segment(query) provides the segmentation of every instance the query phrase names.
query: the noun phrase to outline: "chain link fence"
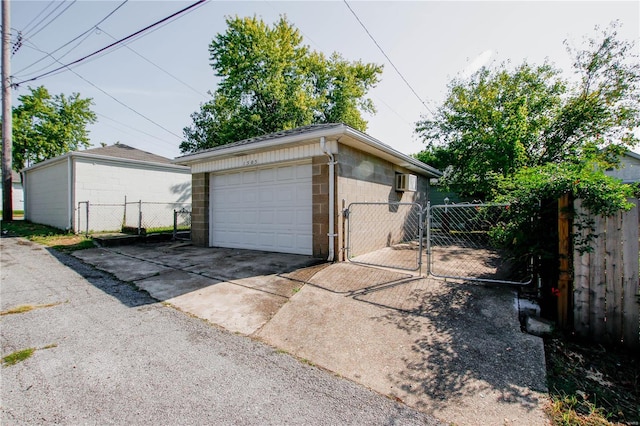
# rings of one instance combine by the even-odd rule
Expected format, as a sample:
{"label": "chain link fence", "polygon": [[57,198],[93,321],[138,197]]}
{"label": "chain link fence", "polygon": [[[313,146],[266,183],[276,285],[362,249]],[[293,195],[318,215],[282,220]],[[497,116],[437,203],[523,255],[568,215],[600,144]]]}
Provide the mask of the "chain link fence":
{"label": "chain link fence", "polygon": [[[155,233],[173,233],[190,231],[191,222],[190,215],[191,205],[184,203],[168,203],[139,201],[116,204],[102,204],[86,201],[78,203],[76,231],[84,234],[96,233],[121,232],[139,235],[145,235]],[[180,220],[176,221],[176,211],[182,212]]]}
{"label": "chain link fence", "polygon": [[347,259],[353,263],[394,268],[408,270],[417,270],[421,268],[422,237],[422,206],[414,203],[351,203],[345,213],[348,219],[347,240]]}
{"label": "chain link fence", "polygon": [[509,204],[450,204],[431,206],[427,218],[427,251],[429,255],[429,273],[435,277],[515,284],[528,284],[531,279],[531,272],[527,260],[517,259],[512,253],[499,246],[496,232],[505,227],[509,221]]}

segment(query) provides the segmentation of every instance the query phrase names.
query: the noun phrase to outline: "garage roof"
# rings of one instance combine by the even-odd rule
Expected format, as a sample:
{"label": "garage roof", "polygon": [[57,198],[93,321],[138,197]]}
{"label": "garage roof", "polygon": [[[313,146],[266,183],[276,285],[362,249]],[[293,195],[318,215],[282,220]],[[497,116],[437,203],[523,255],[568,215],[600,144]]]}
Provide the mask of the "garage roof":
{"label": "garage roof", "polygon": [[113,163],[128,164],[135,164],[143,167],[167,169],[182,172],[187,170],[185,167],[174,164],[170,159],[154,154],[134,148],[124,144],[117,143],[113,145],[88,149],[81,151],[72,151],[56,157],[39,162],[22,170],[26,172],[67,160],[67,158],[80,158],[100,160]]}
{"label": "garage roof", "polygon": [[222,158],[262,150],[305,143],[322,137],[336,139],[340,144],[345,144],[385,159],[395,164],[428,177],[438,177],[443,174],[436,169],[414,158],[404,154],[370,136],[342,123],[329,123],[325,124],[315,124],[277,132],[247,139],[181,156],[175,159],[173,163],[189,165],[217,158]]}

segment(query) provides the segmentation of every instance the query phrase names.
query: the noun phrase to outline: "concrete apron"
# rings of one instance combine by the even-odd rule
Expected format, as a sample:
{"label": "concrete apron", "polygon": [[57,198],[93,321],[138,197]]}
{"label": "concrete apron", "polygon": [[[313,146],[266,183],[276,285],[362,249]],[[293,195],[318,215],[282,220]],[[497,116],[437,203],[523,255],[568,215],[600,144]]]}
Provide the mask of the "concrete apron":
{"label": "concrete apron", "polygon": [[147,291],[155,298],[232,331],[251,336],[448,422],[463,425],[490,424],[548,424],[542,409],[546,402],[544,351],[541,338],[521,333],[517,309],[517,294],[507,287],[489,287],[421,278],[412,278],[406,274],[343,263],[308,267],[315,262],[310,257],[226,249],[205,249],[182,245],[155,244],[79,251],[77,257]]}

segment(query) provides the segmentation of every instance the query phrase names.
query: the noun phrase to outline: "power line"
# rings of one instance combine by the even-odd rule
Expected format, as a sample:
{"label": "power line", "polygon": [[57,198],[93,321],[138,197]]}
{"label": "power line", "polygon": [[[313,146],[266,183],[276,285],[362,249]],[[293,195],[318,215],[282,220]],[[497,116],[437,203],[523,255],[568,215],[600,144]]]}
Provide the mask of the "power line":
{"label": "power line", "polygon": [[[37,19],[44,13],[47,9],[55,4],[54,2],[49,2],[39,13],[26,24],[22,31],[23,32],[27,31],[27,28]],[[61,3],[60,5],[59,3],[57,7],[60,7]]]}
{"label": "power line", "polygon": [[29,35],[30,34],[25,34],[25,36],[34,37],[52,23],[72,6],[76,3],[77,0],[73,0],[72,2],[59,13],[43,26],[34,33]]}
{"label": "power line", "polygon": [[[113,100],[131,111],[137,115],[152,123],[153,124],[171,134],[179,139],[183,138],[141,113],[129,106],[112,95],[92,82],[82,76],[75,71],[69,68],[66,69],[71,72],[81,79],[95,88]],[[30,42],[37,50],[48,55],[53,59],[59,62],[56,58],[46,52],[43,51],[33,44],[33,42]]]}
{"label": "power line", "polygon": [[384,56],[394,69],[404,82],[409,88],[415,96],[428,111],[432,114],[434,114],[433,112],[421,98],[403,75],[382,48],[355,12],[350,6],[347,1],[348,0],[343,0],[345,4],[368,35]]}
{"label": "power line", "polygon": [[[84,32],[51,52],[52,55],[72,43],[91,32],[110,17],[128,2],[128,0],[124,0],[114,9],[99,21],[90,28]],[[14,73],[15,76],[44,60],[47,56],[45,55],[40,59]],[[79,43],[62,56],[58,59],[60,59],[68,54],[87,38],[85,38]],[[33,72],[35,73],[43,69]]]}
{"label": "power line", "polygon": [[49,75],[66,68],[67,69],[71,70],[69,67],[105,51],[130,39],[138,35],[185,12],[203,3],[208,0],[198,0],[198,1],[185,8],[166,17],[138,31],[94,52],[74,61],[70,63],[64,64],[57,68],[49,71],[33,78],[14,83],[14,87],[16,87],[27,82],[31,82]]}
{"label": "power line", "polygon": [[[172,142],[167,141],[149,133],[117,120],[96,111],[96,115],[111,121],[125,127],[162,142],[166,143],[167,145],[174,146]],[[118,129],[116,126],[110,126],[116,129],[122,131],[122,129]]]}
{"label": "power line", "polygon": [[[185,86],[197,94],[206,98],[206,96],[200,91],[181,79],[160,66],[144,56],[132,48],[127,45],[123,46],[139,57],[172,78]],[[103,33],[115,40],[115,37],[114,37],[103,29],[99,28]]]}

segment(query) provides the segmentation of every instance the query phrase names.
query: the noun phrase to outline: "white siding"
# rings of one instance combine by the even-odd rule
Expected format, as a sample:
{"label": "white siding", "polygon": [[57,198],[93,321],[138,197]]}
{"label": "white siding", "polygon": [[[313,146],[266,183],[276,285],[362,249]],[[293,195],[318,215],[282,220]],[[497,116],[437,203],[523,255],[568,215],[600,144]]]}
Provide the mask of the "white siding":
{"label": "white siding", "polygon": [[[191,203],[191,175],[189,170],[169,170],[151,166],[91,160],[77,157],[75,171],[75,206],[78,202],[89,201],[92,205],[89,214],[89,229],[95,231],[118,231],[124,217],[124,211],[121,206],[126,199],[129,204],[140,200],[145,204],[143,210],[143,220],[149,219],[152,223],[149,227],[164,227],[173,225],[173,209],[181,207],[184,203]],[[138,207],[131,204],[127,211],[127,226],[137,226]],[[84,212],[81,212],[78,227],[83,230],[86,225],[83,220]]]}
{"label": "white siding", "polygon": [[68,164],[66,159],[47,166],[31,170],[27,174],[25,185],[26,191],[25,219],[35,223],[46,224],[61,229],[69,229],[70,227],[68,188]]}
{"label": "white siding", "polygon": [[625,155],[620,158],[620,166],[618,169],[610,170],[606,171],[605,174],[620,179],[625,183],[640,182],[640,159],[634,157],[630,155]]}
{"label": "white siding", "polygon": [[[23,188],[21,183],[14,180],[12,183],[12,205],[14,211],[20,210],[24,210],[24,199]],[[3,198],[3,189],[1,184],[0,187],[0,200],[4,199]],[[1,204],[0,206],[0,212],[2,209]]]}
{"label": "white siding", "polygon": [[[317,156],[323,156],[326,154],[322,151],[319,142],[309,144],[260,152],[253,152],[245,155],[233,156],[226,158],[217,159],[200,162],[192,165],[192,173],[213,172],[256,166],[257,167],[268,165],[279,164],[285,162],[307,159]],[[327,141],[326,146],[329,151],[334,153],[337,152],[337,141]]]}

